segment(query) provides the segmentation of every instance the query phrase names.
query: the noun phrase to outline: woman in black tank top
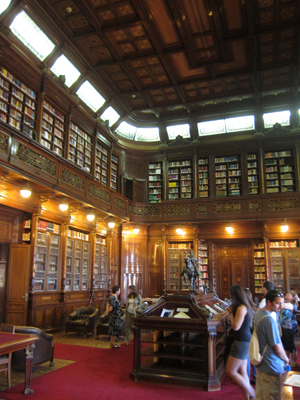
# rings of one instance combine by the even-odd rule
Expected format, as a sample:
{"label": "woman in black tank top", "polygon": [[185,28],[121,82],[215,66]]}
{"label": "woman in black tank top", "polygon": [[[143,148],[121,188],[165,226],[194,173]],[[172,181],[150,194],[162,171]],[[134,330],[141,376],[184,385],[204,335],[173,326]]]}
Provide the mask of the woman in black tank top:
{"label": "woman in black tank top", "polygon": [[251,337],[250,327],[252,323],[254,312],[242,287],[238,285],[235,285],[230,288],[232,303],[228,310],[230,313],[230,321],[233,332],[233,338],[234,338],[227,361],[226,368],[226,374],[242,389],[243,400],[248,400],[255,397],[255,392],[250,383],[247,371],[247,366],[249,345]]}

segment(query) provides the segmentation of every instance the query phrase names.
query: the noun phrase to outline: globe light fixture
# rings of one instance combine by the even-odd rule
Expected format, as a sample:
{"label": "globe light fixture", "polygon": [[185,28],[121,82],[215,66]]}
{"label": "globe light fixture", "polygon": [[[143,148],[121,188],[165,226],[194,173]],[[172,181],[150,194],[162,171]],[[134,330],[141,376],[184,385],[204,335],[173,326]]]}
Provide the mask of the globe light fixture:
{"label": "globe light fixture", "polygon": [[177,228],[176,231],[177,234],[182,235],[183,233],[183,229],[179,228]]}
{"label": "globe light fixture", "polygon": [[284,219],[284,222],[282,226],[281,224],[281,231],[284,233],[288,231],[289,227],[286,222],[286,219]]}
{"label": "globe light fixture", "polygon": [[139,232],[139,228],[133,228],[133,232],[134,234],[138,234]]}
{"label": "globe light fixture", "polygon": [[89,213],[87,215],[87,220],[91,222],[95,219],[95,215],[92,209],[91,209]]}
{"label": "globe light fixture", "polygon": [[226,226],[225,229],[229,234],[233,234],[234,232],[234,230],[232,226],[230,225],[232,224],[230,224]]}
{"label": "globe light fixture", "polygon": [[25,186],[20,190],[20,193],[23,198],[27,198],[31,196],[32,192],[32,191],[29,186],[28,181]]}
{"label": "globe light fixture", "polygon": [[59,205],[60,210],[64,212],[65,211],[69,208],[69,204],[67,202],[65,198]]}
{"label": "globe light fixture", "polygon": [[109,217],[107,220],[108,227],[111,229],[115,227],[115,223],[113,217]]}

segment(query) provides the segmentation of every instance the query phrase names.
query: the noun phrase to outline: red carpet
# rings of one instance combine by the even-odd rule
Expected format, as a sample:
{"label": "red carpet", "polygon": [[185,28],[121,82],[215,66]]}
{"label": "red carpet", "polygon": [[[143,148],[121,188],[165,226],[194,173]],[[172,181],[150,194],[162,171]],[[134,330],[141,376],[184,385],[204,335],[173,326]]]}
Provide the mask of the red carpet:
{"label": "red carpet", "polygon": [[[202,400],[216,400],[222,398],[222,400],[241,400],[241,391],[228,379],[223,380],[222,391],[210,392],[199,389],[156,383],[134,382],[128,377],[132,367],[132,355],[133,349],[132,341],[130,346],[122,345],[121,349],[102,349],[80,346],[55,344],[55,358],[76,361],[75,363],[41,376],[31,381],[31,387],[35,393],[28,395],[23,395],[24,383],[0,393],[0,399],[13,400],[25,399],[30,400],[94,400],[98,399],[107,400],[126,400],[133,398],[144,400],[162,399],[167,400],[198,399],[200,395]],[[300,388],[298,393],[294,390],[294,400],[300,393]]]}

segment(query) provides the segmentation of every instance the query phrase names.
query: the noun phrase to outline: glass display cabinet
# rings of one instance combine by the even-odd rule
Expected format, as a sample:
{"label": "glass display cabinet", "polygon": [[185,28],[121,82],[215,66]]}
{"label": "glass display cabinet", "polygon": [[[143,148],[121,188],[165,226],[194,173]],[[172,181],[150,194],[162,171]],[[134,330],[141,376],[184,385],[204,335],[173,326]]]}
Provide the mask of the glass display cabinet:
{"label": "glass display cabinet", "polygon": [[204,294],[197,291],[181,291],[177,293],[167,292],[158,302],[139,315],[134,318],[133,328],[134,334],[134,364],[130,376],[134,381],[149,380],[171,382],[206,387],[208,391],[220,390],[225,370],[224,352],[229,322],[228,304],[221,300],[213,293]]}

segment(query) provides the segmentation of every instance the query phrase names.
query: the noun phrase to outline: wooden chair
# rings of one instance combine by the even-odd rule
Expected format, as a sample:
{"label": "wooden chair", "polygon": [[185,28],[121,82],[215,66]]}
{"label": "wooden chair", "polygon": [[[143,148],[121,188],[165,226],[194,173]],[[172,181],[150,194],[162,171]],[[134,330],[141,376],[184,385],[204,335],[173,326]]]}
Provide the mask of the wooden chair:
{"label": "wooden chair", "polygon": [[[0,359],[0,366],[3,365],[5,366],[5,369],[0,370],[0,372],[5,371],[6,371],[7,375],[7,384],[9,388],[11,385],[11,363],[12,353],[7,354],[9,355],[1,356]],[[0,329],[1,332],[15,333],[15,326],[6,324],[1,324]]]}

